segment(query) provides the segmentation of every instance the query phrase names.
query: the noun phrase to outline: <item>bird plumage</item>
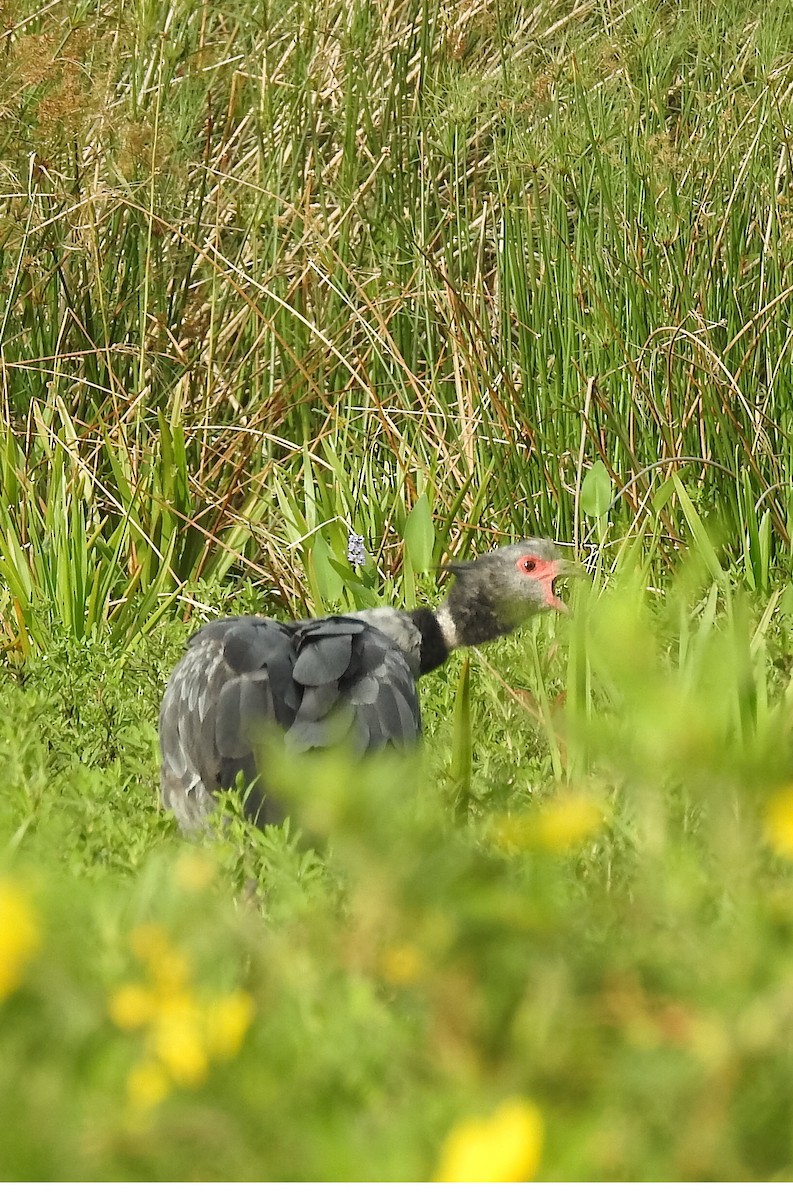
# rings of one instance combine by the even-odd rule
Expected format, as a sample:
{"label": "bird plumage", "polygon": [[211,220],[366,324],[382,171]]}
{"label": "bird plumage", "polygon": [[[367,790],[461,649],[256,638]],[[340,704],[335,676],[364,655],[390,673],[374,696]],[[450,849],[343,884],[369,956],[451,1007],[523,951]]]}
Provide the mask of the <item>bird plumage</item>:
{"label": "bird plumage", "polygon": [[215,806],[215,792],[233,787],[240,774],[246,783],[245,814],[260,826],[279,821],[284,817],[256,758],[257,746],[267,726],[284,729],[284,742],[296,753],[348,740],[358,753],[415,742],[422,732],[416,678],[440,665],[457,645],[481,643],[511,630],[530,615],[546,608],[565,608],[552,590],[555,578],[572,572],[572,565],[558,558],[551,542],[532,539],[453,567],[455,582],[437,612],[422,608],[410,613],[384,607],[351,614],[284,623],[268,618],[251,616],[214,620],[194,634],[169,681],[160,710],[161,798],[186,831],[203,825]]}
{"label": "bird plumage", "polygon": [[422,729],[415,679],[419,668],[418,633],[407,615],[390,610],[394,617],[384,622],[394,635],[403,631],[402,645],[377,625],[385,610],[377,610],[374,624],[366,620],[367,613],[284,624],[264,617],[240,617],[209,622],[191,638],[185,654],[170,678],[160,711],[161,779],[163,801],[186,830],[202,825],[215,805],[213,792],[233,787],[240,772],[250,787],[245,804],[247,816],[260,825],[281,821],[284,813],[259,780],[254,748],[267,725],[284,728],[286,745],[299,752],[349,739],[357,752],[414,742]]}

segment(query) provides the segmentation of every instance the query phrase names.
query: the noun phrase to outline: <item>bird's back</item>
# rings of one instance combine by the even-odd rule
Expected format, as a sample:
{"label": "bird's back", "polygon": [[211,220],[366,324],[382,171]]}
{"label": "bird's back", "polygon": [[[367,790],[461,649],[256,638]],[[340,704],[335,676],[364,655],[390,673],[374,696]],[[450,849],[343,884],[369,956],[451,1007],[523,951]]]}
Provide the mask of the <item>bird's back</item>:
{"label": "bird's back", "polygon": [[234,786],[240,773],[248,786],[246,813],[260,825],[282,820],[283,813],[262,780],[255,752],[267,726],[283,728],[285,742],[296,751],[331,745],[346,737],[358,752],[415,741],[421,730],[410,629],[405,625],[405,645],[398,622],[410,619],[391,610],[375,610],[352,616],[330,617],[287,624],[260,617],[237,617],[210,622],[192,637],[170,679],[160,709],[161,787],[164,806],[173,811],[184,830],[201,826],[215,806],[214,792]]}

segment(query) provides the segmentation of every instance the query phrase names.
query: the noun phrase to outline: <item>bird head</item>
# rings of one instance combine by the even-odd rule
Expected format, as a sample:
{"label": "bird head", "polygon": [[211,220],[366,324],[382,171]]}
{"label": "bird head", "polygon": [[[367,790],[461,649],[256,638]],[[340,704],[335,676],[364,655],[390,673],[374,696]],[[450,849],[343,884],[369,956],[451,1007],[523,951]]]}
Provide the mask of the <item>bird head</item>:
{"label": "bird head", "polygon": [[513,630],[532,616],[549,609],[567,612],[566,605],[553,588],[561,577],[580,574],[581,570],[577,565],[559,556],[554,543],[543,539],[528,539],[518,543],[498,549],[468,562],[450,563],[447,569],[454,574],[455,580],[444,602],[446,609],[454,624],[458,643],[471,645],[490,640]]}

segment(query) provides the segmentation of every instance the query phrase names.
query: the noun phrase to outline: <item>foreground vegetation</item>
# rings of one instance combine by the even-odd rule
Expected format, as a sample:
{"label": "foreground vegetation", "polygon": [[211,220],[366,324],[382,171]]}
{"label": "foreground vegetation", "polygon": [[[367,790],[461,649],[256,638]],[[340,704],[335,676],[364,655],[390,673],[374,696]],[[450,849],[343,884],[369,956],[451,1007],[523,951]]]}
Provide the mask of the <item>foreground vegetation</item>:
{"label": "foreground vegetation", "polygon": [[[791,646],[790,141],[793,35],[787,3],[391,3],[64,3],[35,7],[6,5],[0,95],[0,613],[5,651],[0,691],[0,1175],[7,1179],[430,1179],[788,1179],[793,1171],[793,839]],[[419,761],[280,765],[293,808],[288,826],[261,834],[239,821],[229,796],[214,837],[186,845],[157,803],[156,709],[189,628],[215,612],[291,613],[436,598],[443,557],[531,531],[572,543],[590,565],[569,620],[547,618],[507,642],[454,662],[421,685],[428,737]],[[347,560],[349,534],[364,539],[364,565]]]}
{"label": "foreground vegetation", "polygon": [[[2,1008],[0,1102],[3,1174],[15,1178],[376,1178],[513,1178],[789,1178],[791,1171],[793,972],[793,799],[784,636],[771,612],[753,616],[722,579],[699,605],[677,592],[651,618],[640,586],[578,599],[573,620],[530,630],[465,668],[454,664],[423,688],[429,728],[423,762],[315,763],[300,772],[281,764],[292,808],[289,828],[257,834],[227,810],[220,837],[198,845],[185,844],[156,804],[154,716],[162,671],[162,643],[148,642],[129,669],[98,643],[75,655],[69,641],[4,690],[4,889],[0,894],[0,974],[15,971]],[[515,1110],[522,1135],[515,1150],[501,1127]]]}

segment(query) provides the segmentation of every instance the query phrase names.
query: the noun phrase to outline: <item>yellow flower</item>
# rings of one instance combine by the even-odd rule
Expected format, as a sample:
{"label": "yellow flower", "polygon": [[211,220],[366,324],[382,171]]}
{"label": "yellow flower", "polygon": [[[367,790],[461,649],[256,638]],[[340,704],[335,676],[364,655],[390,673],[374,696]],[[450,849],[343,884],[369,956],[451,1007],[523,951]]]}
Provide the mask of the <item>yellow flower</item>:
{"label": "yellow flower", "polygon": [[229,1059],[237,1054],[253,1017],[254,1004],[250,995],[242,991],[235,991],[220,997],[206,998],[189,986],[191,967],[188,957],[173,944],[163,926],[146,923],[133,931],[133,951],[145,967],[147,982],[122,984],[111,993],[108,1004],[110,1016],[118,1027],[125,1030],[145,1029],[146,1058],[127,1079],[131,1106],[139,1108],[153,1107],[171,1086],[198,1087],[206,1080],[211,1059]]}
{"label": "yellow flower", "polygon": [[4,999],[19,986],[26,966],[40,945],[40,932],[36,916],[23,891],[16,885],[8,881],[0,880],[0,1000]]}
{"label": "yellow flower", "polygon": [[195,1087],[204,1082],[208,1071],[208,1057],[203,1035],[201,1011],[188,994],[173,998],[173,1002],[161,1006],[152,1025],[150,1035],[150,1045],[155,1056],[166,1069],[173,1081],[180,1086]]}
{"label": "yellow flower", "polygon": [[175,875],[178,883],[185,891],[196,892],[203,890],[213,881],[216,873],[215,864],[206,855],[196,851],[188,851],[179,858],[175,867]]}
{"label": "yellow flower", "polygon": [[425,958],[421,950],[414,945],[408,942],[386,947],[382,953],[380,966],[383,978],[388,982],[395,985],[408,985],[421,978],[425,971]]}
{"label": "yellow flower", "polygon": [[481,1119],[472,1118],[461,1121],[449,1133],[442,1148],[440,1162],[434,1178],[434,1182],[518,1182],[532,1179],[538,1170],[543,1140],[543,1120],[536,1106],[524,1098],[516,1097],[504,1101],[489,1118]]}
{"label": "yellow flower", "polygon": [[131,1068],[127,1078],[127,1095],[131,1107],[140,1111],[148,1111],[157,1106],[166,1097],[170,1090],[170,1082],[166,1073],[159,1063],[149,1060],[144,1060]]}
{"label": "yellow flower", "polygon": [[234,991],[228,995],[209,1003],[205,1011],[206,1038],[208,1051],[212,1058],[223,1060],[231,1059],[238,1053],[254,1015],[254,1005],[251,995],[242,991]]}
{"label": "yellow flower", "polygon": [[764,822],[765,836],[772,848],[779,854],[789,858],[793,858],[793,786],[788,786],[778,791],[771,799],[766,809]]}
{"label": "yellow flower", "polygon": [[603,816],[601,808],[591,799],[585,795],[572,793],[562,793],[549,801],[540,810],[523,815],[498,818],[491,827],[491,839],[502,849],[511,853],[527,849],[539,849],[554,852],[563,852],[574,847],[594,834],[602,824]]}
{"label": "yellow flower", "polygon": [[149,989],[139,984],[132,983],[119,986],[111,995],[108,1007],[111,1018],[118,1027],[124,1030],[141,1028],[152,1020],[156,1010],[156,998]]}
{"label": "yellow flower", "polygon": [[598,829],[602,822],[602,813],[598,805],[585,795],[566,793],[556,798],[547,804],[537,813],[536,820],[538,841],[544,848],[554,851],[563,851],[574,846],[592,836]]}
{"label": "yellow flower", "polygon": [[208,1069],[208,1059],[200,1034],[197,1029],[189,1025],[181,1025],[170,1022],[162,1022],[157,1025],[153,1043],[155,1054],[175,1083],[182,1087],[198,1087],[206,1080]]}

